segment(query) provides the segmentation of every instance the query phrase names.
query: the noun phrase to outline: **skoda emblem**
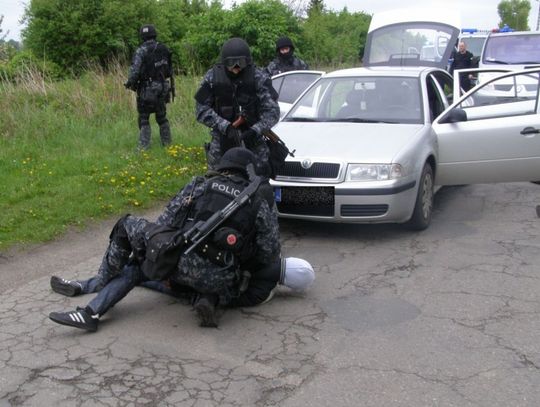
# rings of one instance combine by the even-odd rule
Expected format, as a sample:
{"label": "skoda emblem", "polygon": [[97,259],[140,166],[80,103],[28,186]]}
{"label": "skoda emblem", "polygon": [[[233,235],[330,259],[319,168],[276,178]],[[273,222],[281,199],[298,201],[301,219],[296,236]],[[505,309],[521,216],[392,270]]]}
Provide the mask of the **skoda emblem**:
{"label": "skoda emblem", "polygon": [[301,167],[304,169],[309,169],[312,165],[312,161],[309,159],[303,159],[301,163]]}

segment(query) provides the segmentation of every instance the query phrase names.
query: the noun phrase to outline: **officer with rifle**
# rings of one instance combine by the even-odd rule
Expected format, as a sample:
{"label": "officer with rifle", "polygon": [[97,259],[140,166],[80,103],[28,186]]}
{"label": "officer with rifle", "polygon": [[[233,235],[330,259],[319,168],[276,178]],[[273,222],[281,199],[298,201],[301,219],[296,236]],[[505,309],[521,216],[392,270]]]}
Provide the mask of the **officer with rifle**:
{"label": "officer with rifle", "polygon": [[216,308],[233,304],[241,305],[244,292],[248,291],[251,275],[265,269],[262,279],[275,279],[298,289],[306,288],[313,280],[313,272],[308,263],[291,262],[290,272],[281,266],[279,232],[276,214],[273,210],[273,193],[267,179],[256,175],[257,159],[248,149],[234,148],[227,151],[215,168],[204,177],[196,177],[173,198],[155,223],[129,215],[122,217],[113,228],[108,246],[97,275],[87,280],[72,281],[53,276],[50,284],[54,291],[69,296],[97,292],[97,296],[84,307],[68,312],[53,312],[48,316],[55,322],[91,331],[97,331],[99,317],[120,300],[135,286],[146,281],[159,281],[165,279],[177,286],[187,287],[199,294],[194,304],[201,326],[217,326]]}
{"label": "officer with rifle", "polygon": [[171,135],[169,123],[166,116],[166,105],[175,95],[174,76],[170,50],[163,44],[156,41],[157,33],[154,25],[143,25],[140,30],[140,36],[143,42],[141,46],[136,50],[129,70],[128,79],[124,86],[137,93],[138,122],[140,131],[138,148],[144,150],[150,148],[151,130],[149,119],[150,113],[155,113],[155,117],[159,127],[161,143],[164,146],[171,144]]}
{"label": "officer with rifle", "polygon": [[[268,164],[269,154],[269,149],[263,135],[264,132],[272,128],[279,121],[279,106],[277,102],[277,93],[272,86],[271,78],[262,70],[256,67],[253,62],[248,44],[242,38],[232,38],[224,43],[221,50],[220,62],[213,66],[205,75],[195,96],[196,104],[196,117],[198,121],[211,129],[211,140],[206,146],[207,161],[209,170],[215,168],[221,156],[229,149],[242,143],[258,157],[260,163]],[[245,119],[241,124],[232,125],[241,115]]]}

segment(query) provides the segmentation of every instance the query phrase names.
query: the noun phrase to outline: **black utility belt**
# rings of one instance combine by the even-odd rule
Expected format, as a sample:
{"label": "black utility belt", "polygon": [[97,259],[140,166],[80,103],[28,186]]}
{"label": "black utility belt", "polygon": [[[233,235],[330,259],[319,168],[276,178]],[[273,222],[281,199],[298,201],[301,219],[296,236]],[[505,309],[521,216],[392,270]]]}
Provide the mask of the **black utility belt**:
{"label": "black utility belt", "polygon": [[209,260],[215,264],[222,267],[232,266],[234,263],[234,256],[231,251],[219,249],[215,246],[208,243],[204,243],[197,246],[196,251],[200,256]]}

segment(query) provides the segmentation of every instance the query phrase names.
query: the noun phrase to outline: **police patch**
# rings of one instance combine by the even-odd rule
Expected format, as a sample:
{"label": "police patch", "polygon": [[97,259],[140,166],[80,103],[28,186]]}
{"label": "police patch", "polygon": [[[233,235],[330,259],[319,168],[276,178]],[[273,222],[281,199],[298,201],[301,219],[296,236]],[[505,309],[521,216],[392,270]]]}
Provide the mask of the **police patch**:
{"label": "police patch", "polygon": [[241,190],[233,187],[230,185],[225,184],[215,181],[214,180],[211,184],[211,190],[222,193],[223,194],[232,197],[233,199],[237,197],[241,192]]}

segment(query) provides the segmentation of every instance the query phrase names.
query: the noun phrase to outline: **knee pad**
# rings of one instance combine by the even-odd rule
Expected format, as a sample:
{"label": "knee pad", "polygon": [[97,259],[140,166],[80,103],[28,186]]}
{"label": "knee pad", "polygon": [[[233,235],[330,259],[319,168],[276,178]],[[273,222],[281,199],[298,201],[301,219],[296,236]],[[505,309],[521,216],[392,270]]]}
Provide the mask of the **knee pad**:
{"label": "knee pad", "polygon": [[127,214],[119,219],[113,227],[109,237],[110,241],[114,241],[120,248],[127,250],[131,250],[131,246],[129,242],[128,235],[124,223],[126,219],[131,215]]}

